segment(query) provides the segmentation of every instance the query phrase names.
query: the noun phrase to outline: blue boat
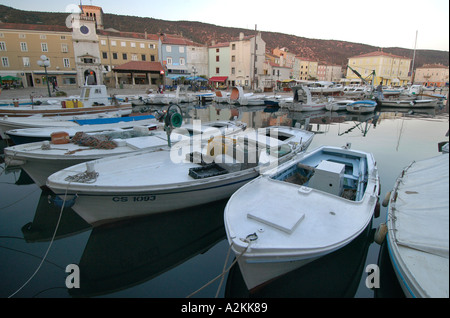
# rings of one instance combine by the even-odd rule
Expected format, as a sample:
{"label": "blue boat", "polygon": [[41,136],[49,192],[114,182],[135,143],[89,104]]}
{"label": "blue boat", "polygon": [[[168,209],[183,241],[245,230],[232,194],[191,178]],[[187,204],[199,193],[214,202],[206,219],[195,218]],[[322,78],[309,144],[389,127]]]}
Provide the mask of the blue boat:
{"label": "blue boat", "polygon": [[376,101],[370,100],[359,100],[361,101],[356,101],[348,104],[346,108],[348,112],[357,113],[369,113],[374,111],[377,105]]}

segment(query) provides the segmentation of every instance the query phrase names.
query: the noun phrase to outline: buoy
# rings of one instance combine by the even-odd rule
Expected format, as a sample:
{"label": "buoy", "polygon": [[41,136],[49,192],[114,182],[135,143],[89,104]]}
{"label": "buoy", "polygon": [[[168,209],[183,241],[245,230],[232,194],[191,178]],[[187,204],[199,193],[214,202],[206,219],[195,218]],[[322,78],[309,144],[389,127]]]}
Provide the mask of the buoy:
{"label": "buoy", "polygon": [[385,239],[387,232],[388,231],[387,226],[385,223],[381,223],[378,227],[374,235],[374,240],[377,244],[381,245]]}
{"label": "buoy", "polygon": [[391,194],[390,190],[389,192],[387,192],[385,197],[382,203],[383,207],[387,207],[388,206]]}

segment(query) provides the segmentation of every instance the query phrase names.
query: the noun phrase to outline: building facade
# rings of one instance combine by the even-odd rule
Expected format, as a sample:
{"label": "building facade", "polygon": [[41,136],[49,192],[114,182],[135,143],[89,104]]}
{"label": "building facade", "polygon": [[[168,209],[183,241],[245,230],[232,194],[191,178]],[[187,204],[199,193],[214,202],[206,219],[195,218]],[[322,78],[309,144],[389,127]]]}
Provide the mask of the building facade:
{"label": "building facade", "polygon": [[417,68],[414,76],[414,84],[421,84],[425,86],[432,87],[443,87],[449,85],[449,67],[439,64],[431,64],[433,65],[428,64],[421,67]]}
{"label": "building facade", "polygon": [[37,62],[40,60],[42,55],[46,56],[50,63],[47,71],[49,82],[55,82],[60,86],[64,85],[73,86],[77,86],[77,75],[72,38],[72,30],[68,28],[60,26],[53,26],[22,24],[4,23],[0,23],[0,56],[1,60],[0,69],[0,76],[12,76],[20,78],[21,82],[24,87],[46,87],[47,83],[44,68],[39,66]]}
{"label": "building facade", "polygon": [[[388,86],[406,86],[411,80],[410,71],[411,59],[404,57],[398,56],[380,51],[373,52],[348,58],[348,66],[359,73],[363,78],[367,78],[371,82],[373,77],[371,74],[375,71],[375,79],[373,85],[377,85],[381,83]],[[357,80],[360,78],[348,67],[346,74],[346,78],[350,80]]]}
{"label": "building facade", "polygon": [[293,79],[301,81],[313,81],[317,80],[318,61],[313,60],[308,58],[305,58],[300,56],[296,56],[294,60],[294,64],[292,73],[293,75]]}

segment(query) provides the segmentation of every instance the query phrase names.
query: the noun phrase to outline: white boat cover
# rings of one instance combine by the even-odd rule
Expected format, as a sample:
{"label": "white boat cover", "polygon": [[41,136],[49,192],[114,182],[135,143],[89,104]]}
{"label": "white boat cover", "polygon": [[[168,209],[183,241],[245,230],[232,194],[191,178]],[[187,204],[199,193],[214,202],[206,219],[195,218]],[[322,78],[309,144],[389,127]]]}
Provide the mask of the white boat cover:
{"label": "white boat cover", "polygon": [[398,190],[397,201],[395,206],[396,228],[396,240],[398,244],[439,256],[449,258],[449,155],[441,155],[430,159],[414,163],[407,171]]}
{"label": "white boat cover", "polygon": [[406,295],[414,297],[449,297],[449,154],[444,154],[423,161],[413,162],[402,174],[396,184],[396,192],[392,194],[388,212],[388,235],[391,246],[390,251],[392,257],[395,261],[398,275]]}

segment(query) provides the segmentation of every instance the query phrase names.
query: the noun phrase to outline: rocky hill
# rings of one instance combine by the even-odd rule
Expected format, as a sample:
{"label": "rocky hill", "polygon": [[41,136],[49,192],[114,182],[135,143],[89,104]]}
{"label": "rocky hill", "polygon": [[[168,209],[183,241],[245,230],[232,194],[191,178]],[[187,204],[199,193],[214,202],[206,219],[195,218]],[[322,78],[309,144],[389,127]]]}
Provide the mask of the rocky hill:
{"label": "rocky hill", "polygon": [[[138,32],[180,34],[198,43],[209,44],[213,41],[220,42],[228,41],[238,36],[241,31],[247,35],[254,34],[254,30],[218,26],[199,22],[183,21],[170,21],[148,18],[110,14],[105,13],[104,18],[104,28],[112,28],[123,31]],[[325,40],[311,39],[287,34],[272,32],[262,32],[262,37],[266,44],[267,49],[272,49],[278,47],[286,47],[292,52],[303,57],[345,66],[349,57],[378,50],[378,47],[357,43],[334,40]],[[35,24],[64,25],[68,13],[59,13],[39,12],[18,10],[0,4],[0,22]],[[415,66],[419,67],[425,64],[441,64],[449,66],[449,52],[434,50],[416,50]],[[413,58],[413,49],[390,47],[383,48],[383,52]]]}

